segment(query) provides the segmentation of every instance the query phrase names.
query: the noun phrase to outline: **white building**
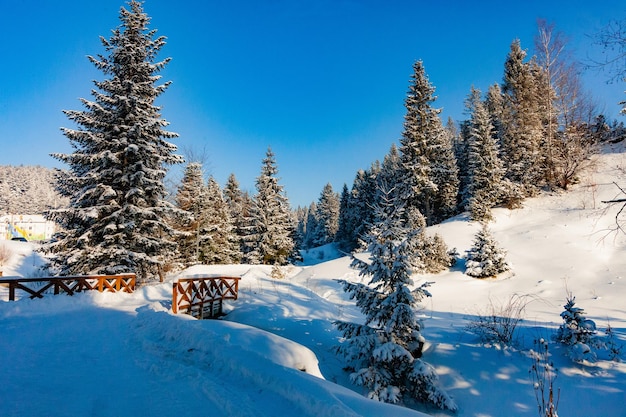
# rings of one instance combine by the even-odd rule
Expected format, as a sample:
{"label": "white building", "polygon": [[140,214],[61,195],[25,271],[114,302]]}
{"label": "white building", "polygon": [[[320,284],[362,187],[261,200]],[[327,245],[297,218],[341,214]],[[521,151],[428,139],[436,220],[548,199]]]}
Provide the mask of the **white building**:
{"label": "white building", "polygon": [[15,237],[23,237],[30,241],[41,241],[50,239],[55,232],[55,223],[47,220],[41,215],[6,215],[0,217],[0,240],[9,240]]}

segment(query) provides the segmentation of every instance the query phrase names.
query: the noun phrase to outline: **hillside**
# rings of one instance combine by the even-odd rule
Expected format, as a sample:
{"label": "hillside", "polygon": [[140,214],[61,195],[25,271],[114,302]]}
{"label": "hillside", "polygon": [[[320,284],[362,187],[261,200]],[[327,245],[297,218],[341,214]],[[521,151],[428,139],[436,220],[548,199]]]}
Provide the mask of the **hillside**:
{"label": "hillside", "polygon": [[37,166],[15,166],[8,165],[4,166],[0,166],[0,215],[9,214],[18,214],[22,215],[37,214],[43,214],[45,210],[56,207],[61,207],[67,204],[67,199],[60,196],[56,191],[54,187],[55,179],[53,169]]}
{"label": "hillside", "polygon": [[[242,276],[239,300],[228,304],[229,314],[221,321],[199,321],[171,314],[171,282],[144,287],[133,294],[84,294],[0,303],[0,362],[4,383],[0,385],[0,415],[99,416],[169,415],[190,412],[221,416],[419,416],[419,411],[369,401],[359,394],[362,389],[351,385],[333,348],[340,341],[332,320],[360,319],[360,313],[337,285],[335,279],[361,280],[345,256],[311,265],[318,255],[309,252],[307,266],[290,267],[286,280],[271,280],[269,267],[245,265],[193,267],[180,275],[213,274]],[[626,346],[626,234],[613,230],[619,206],[608,206],[601,202],[620,195],[615,183],[626,185],[626,153],[623,144],[615,144],[599,155],[594,168],[571,191],[528,199],[520,210],[495,209],[491,230],[506,252],[513,273],[495,279],[479,280],[463,275],[463,261],[442,274],[414,277],[416,284],[432,280],[431,297],[423,304],[424,331],[428,344],[423,358],[436,367],[442,381],[459,406],[458,416],[537,416],[535,394],[528,374],[532,363],[529,352],[536,338],[550,339],[562,321],[560,317],[568,290],[602,332],[610,322],[621,344]],[[557,343],[550,343],[550,353],[559,373],[554,385],[560,392],[559,415],[563,417],[582,416],[626,416],[623,404],[626,393],[626,363],[603,360],[594,363],[574,364]],[[514,293],[525,298],[526,304],[512,347],[506,349],[481,343],[465,327],[495,307],[507,302]],[[470,247],[478,226],[461,216],[431,228],[462,254]],[[29,243],[8,242],[15,254],[4,268],[4,275],[29,275],[40,261]],[[415,404],[421,412],[434,416],[453,415]],[[328,247],[319,250],[332,255]],[[0,299],[7,299],[0,288]]]}

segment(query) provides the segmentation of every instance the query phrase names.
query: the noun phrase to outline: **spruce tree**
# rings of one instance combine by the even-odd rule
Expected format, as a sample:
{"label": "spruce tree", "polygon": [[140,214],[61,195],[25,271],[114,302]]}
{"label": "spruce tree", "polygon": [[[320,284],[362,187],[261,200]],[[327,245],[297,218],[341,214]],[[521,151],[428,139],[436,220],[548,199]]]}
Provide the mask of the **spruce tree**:
{"label": "spruce tree", "polygon": [[247,194],[241,191],[239,183],[234,173],[230,173],[223,191],[225,201],[228,206],[231,220],[233,225],[237,243],[239,248],[237,258],[240,259],[243,257],[244,247],[244,242],[246,218],[249,214],[249,204],[246,204],[247,198]]}
{"label": "spruce tree", "polygon": [[318,231],[318,236],[314,245],[319,246],[333,242],[337,233],[338,225],[340,204],[339,197],[333,190],[332,186],[329,182],[324,187],[319,198],[316,210],[317,225]]}
{"label": "spruce tree", "polygon": [[458,188],[457,168],[450,138],[446,133],[439,117],[440,110],[431,106],[436,99],[434,95],[435,88],[430,84],[421,61],[417,61],[414,65],[408,92],[405,102],[406,111],[400,149],[402,169],[399,193],[401,199],[405,202],[408,213],[413,208],[417,209],[425,216],[428,225],[436,224],[455,213]]}
{"label": "spruce tree", "polygon": [[575,298],[570,292],[568,294],[564,310],[560,315],[563,321],[556,334],[556,340],[568,347],[568,354],[573,361],[580,362],[584,360],[595,361],[597,357],[595,349],[603,346],[597,336],[596,325],[594,321],[586,318],[584,309],[575,306]]}
{"label": "spruce tree", "polygon": [[365,316],[364,324],[338,321],[336,325],[346,339],[337,349],[348,361],[348,369],[352,369],[351,381],[369,388],[369,398],[397,404],[407,397],[421,401],[432,403],[443,409],[456,409],[455,403],[438,384],[438,378],[433,367],[421,359],[424,342],[416,312],[419,302],[431,294],[426,290],[430,283],[425,283],[413,289],[410,258],[412,234],[418,232],[407,229],[402,207],[397,206],[395,196],[388,190],[383,190],[375,208],[375,223],[365,238],[372,262],[365,262],[354,258],[352,265],[360,270],[360,275],[370,278],[368,284],[339,281]]}
{"label": "spruce tree", "polygon": [[485,223],[483,223],[481,228],[476,235],[472,248],[467,252],[466,261],[466,274],[476,278],[483,278],[494,277],[501,273],[508,271],[510,268],[505,259],[507,253],[500,248]]}
{"label": "spruce tree", "polygon": [[339,248],[344,251],[349,252],[355,248],[351,245],[352,240],[352,234],[351,232],[354,228],[353,221],[354,217],[352,203],[351,194],[346,183],[344,183],[340,199],[340,206],[338,222],[338,229],[335,238]]}
{"label": "spruce tree", "polygon": [[502,116],[502,144],[507,178],[520,186],[521,198],[535,194],[538,186],[545,177],[542,168],[542,159],[540,148],[543,138],[543,129],[539,83],[536,64],[524,62],[527,53],[521,47],[519,40],[515,40],[512,44],[505,63],[504,83],[502,87],[504,108]]}
{"label": "spruce tree", "polygon": [[184,214],[175,217],[175,227],[179,231],[178,244],[180,256],[180,261],[185,268],[198,263],[200,259],[200,233],[203,227],[207,205],[207,192],[204,182],[204,177],[200,163],[193,162],[186,165],[182,180],[175,197],[176,205]]}
{"label": "spruce tree", "polygon": [[147,28],[150,20],[139,1],[132,0],[120,12],[121,25],[114,30],[110,39],[100,38],[108,55],[89,56],[89,60],[106,76],[103,81],[94,81],[93,100],[81,99],[85,110],[63,112],[78,128],[62,128],[75,151],[70,154],[53,154],[55,158],[67,164],[70,169],[60,176],[59,191],[70,199],[70,208],[52,211],[50,217],[60,224],[63,231],[58,242],[50,248],[54,255],[50,267],[60,274],[110,274],[135,271],[140,283],[157,277],[164,278],[164,267],[176,252],[177,245],[172,239],[173,231],[166,221],[175,208],[165,200],[166,190],[163,182],[168,164],[182,163],[182,157],[175,155],[176,147],[166,140],[178,136],[164,129],[169,124],[162,117],[155,101],[169,86],[169,81],[159,84],[160,72],[170,60],[156,61],[157,54],[165,44],[165,37],[155,37],[156,31]]}
{"label": "spruce tree", "polygon": [[207,193],[205,219],[201,233],[200,249],[201,253],[200,258],[204,264],[225,264],[236,263],[240,260],[236,234],[235,233],[228,206],[224,199],[222,191],[216,180],[211,176],[208,181],[206,195]]}
{"label": "spruce tree", "polygon": [[468,165],[467,169],[468,181],[468,208],[470,212],[470,219],[478,221],[491,220],[491,208],[497,204],[502,198],[501,193],[501,186],[504,174],[504,169],[498,153],[498,147],[494,135],[494,128],[485,105],[481,100],[479,90],[473,89],[471,96],[473,101],[470,125],[470,136],[468,146]]}
{"label": "spruce tree", "polygon": [[268,265],[285,265],[294,255],[295,244],[293,239],[295,228],[287,198],[277,176],[278,172],[274,154],[270,148],[268,148],[262,167],[260,176],[256,179],[256,187],[257,193],[254,197],[251,209],[251,232],[248,237],[252,252],[246,254],[249,262]]}

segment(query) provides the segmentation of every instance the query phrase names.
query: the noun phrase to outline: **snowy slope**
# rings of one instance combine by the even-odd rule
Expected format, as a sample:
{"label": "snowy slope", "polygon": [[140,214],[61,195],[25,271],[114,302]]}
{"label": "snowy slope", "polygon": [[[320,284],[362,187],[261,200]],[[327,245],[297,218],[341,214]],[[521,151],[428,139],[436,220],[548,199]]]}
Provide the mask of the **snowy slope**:
{"label": "snowy slope", "polygon": [[[360,313],[337,285],[335,279],[361,280],[346,257],[313,264],[335,254],[330,247],[308,255],[306,265],[286,268],[288,279],[270,279],[270,267],[243,265],[193,267],[180,276],[213,274],[241,276],[239,300],[227,303],[228,315],[222,321],[201,321],[171,314],[171,282],[142,288],[133,294],[81,294],[73,297],[59,296],[38,300],[0,301],[0,416],[116,416],[194,414],[217,416],[418,416],[418,411],[369,401],[362,396],[362,388],[352,386],[332,348],[340,341],[332,320],[360,320]],[[490,227],[501,246],[506,249],[513,273],[496,279],[479,280],[463,275],[463,262],[440,275],[414,276],[416,283],[433,280],[432,295],[423,305],[424,332],[428,343],[424,359],[436,367],[446,388],[459,406],[458,416],[537,416],[537,406],[528,373],[532,363],[528,353],[537,337],[550,338],[559,324],[567,291],[574,293],[577,302],[602,330],[609,322],[626,346],[626,235],[610,232],[618,207],[600,203],[619,194],[613,182],[626,185],[626,154],[621,144],[599,156],[596,171],[586,176],[568,192],[529,199],[520,210],[497,209]],[[626,416],[626,364],[607,361],[574,365],[565,355],[564,349],[552,343],[549,350],[559,371],[555,385],[560,391],[559,416]],[[467,332],[465,326],[490,306],[505,302],[513,293],[526,297],[527,303],[513,348],[505,349],[481,345],[474,334]],[[431,228],[462,253],[470,247],[478,226],[462,216]],[[4,268],[4,275],[30,275],[40,260],[29,244],[9,242],[16,254]],[[416,405],[427,415],[442,416],[451,414]],[[6,290],[0,287],[0,300],[6,299]]]}

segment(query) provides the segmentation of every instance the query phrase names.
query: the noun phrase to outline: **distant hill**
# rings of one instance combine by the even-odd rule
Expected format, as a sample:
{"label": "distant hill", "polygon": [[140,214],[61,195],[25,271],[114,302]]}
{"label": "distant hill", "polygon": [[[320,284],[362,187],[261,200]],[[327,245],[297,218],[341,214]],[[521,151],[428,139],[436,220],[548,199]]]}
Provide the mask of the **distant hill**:
{"label": "distant hill", "polygon": [[41,214],[49,208],[60,207],[68,204],[68,200],[62,197],[56,192],[54,184],[55,183],[54,170],[49,168],[38,166],[12,166],[0,166],[0,215],[11,214]]}

